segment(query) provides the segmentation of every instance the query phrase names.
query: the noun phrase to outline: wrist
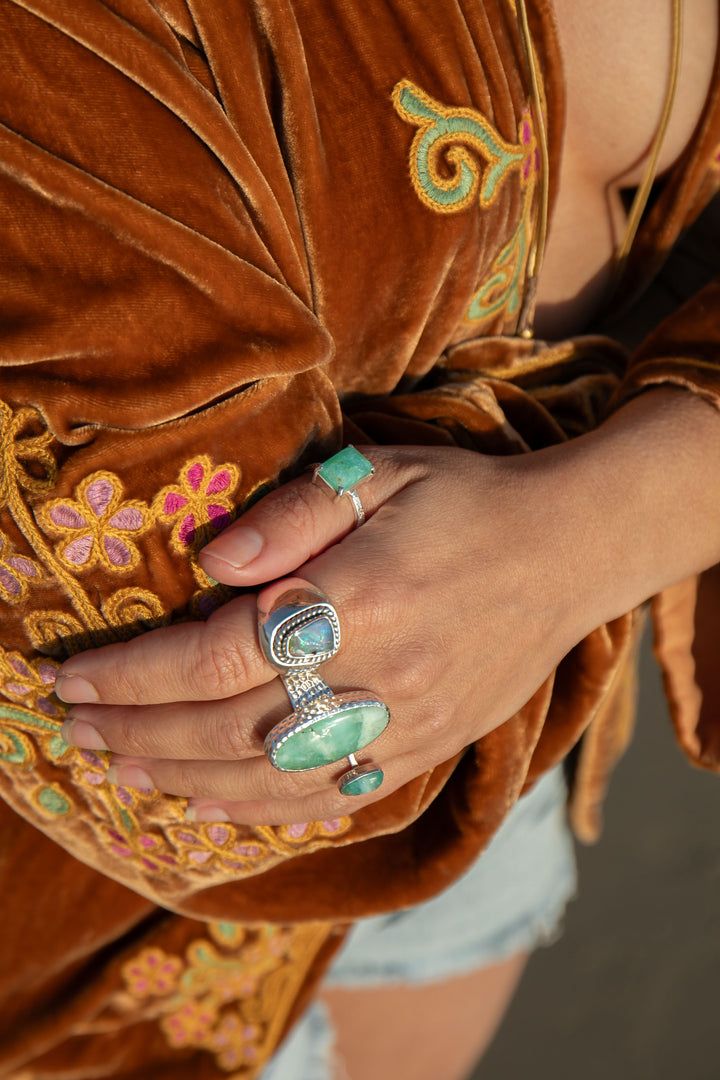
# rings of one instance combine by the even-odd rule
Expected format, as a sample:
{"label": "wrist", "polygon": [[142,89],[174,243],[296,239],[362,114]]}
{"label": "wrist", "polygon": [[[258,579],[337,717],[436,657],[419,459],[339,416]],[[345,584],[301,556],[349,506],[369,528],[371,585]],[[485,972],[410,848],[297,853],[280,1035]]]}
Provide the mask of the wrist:
{"label": "wrist", "polygon": [[597,626],[627,612],[661,590],[720,561],[720,467],[720,418],[720,413],[686,390],[665,387],[647,392],[627,404],[592,433],[521,459],[536,510],[545,516],[550,535],[544,560],[557,588],[566,592],[568,606],[564,616],[576,640]]}

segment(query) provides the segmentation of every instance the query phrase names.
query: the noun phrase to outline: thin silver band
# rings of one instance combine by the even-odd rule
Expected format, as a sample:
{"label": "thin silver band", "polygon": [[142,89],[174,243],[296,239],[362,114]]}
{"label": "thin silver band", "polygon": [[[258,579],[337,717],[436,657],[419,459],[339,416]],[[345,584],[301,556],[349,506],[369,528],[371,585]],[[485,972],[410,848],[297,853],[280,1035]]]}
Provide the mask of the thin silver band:
{"label": "thin silver band", "polygon": [[355,526],[356,528],[362,525],[366,518],[364,508],[356,490],[352,489],[344,489],[338,496],[347,495],[350,499],[352,503],[356,520]]}

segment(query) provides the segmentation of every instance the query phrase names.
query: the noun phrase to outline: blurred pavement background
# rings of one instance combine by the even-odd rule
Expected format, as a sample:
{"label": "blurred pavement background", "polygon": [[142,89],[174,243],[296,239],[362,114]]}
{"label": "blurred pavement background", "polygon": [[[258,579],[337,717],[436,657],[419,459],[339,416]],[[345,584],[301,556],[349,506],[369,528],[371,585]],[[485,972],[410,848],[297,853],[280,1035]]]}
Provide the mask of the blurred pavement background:
{"label": "blurred pavement background", "polygon": [[638,726],[631,748],[615,772],[606,804],[604,834],[598,846],[579,849],[580,895],[568,910],[563,939],[534,956],[496,1040],[472,1080],[607,1080],[720,1080],[720,777],[694,770],[676,747],[647,633],[643,652]]}

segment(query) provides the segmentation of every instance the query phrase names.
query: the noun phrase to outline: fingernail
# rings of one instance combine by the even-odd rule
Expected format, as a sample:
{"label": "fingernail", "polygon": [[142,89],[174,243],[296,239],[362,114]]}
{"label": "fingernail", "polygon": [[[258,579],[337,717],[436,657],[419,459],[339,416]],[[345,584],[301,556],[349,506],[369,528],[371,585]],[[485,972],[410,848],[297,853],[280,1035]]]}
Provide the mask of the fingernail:
{"label": "fingernail", "polygon": [[57,676],[54,688],[56,695],[63,701],[67,703],[77,703],[96,702],[100,701],[98,693],[93,685],[81,676],[68,673]]}
{"label": "fingernail", "polygon": [[138,766],[121,766],[113,765],[108,768],[106,776],[108,782],[114,785],[136,789],[146,794],[152,794],[156,789],[154,783],[148,774]]}
{"label": "fingernail", "polygon": [[210,543],[202,552],[203,559],[210,558],[234,569],[240,569],[256,558],[260,553],[264,545],[264,539],[260,534],[250,527],[239,527],[226,535],[222,535]]}
{"label": "fingernail", "polygon": [[88,722],[70,717],[63,722],[61,729],[61,737],[66,743],[80,748],[96,750],[110,750],[100,733]]}
{"label": "fingernail", "polygon": [[207,806],[202,807],[188,806],[185,812],[186,821],[202,823],[211,823],[228,822],[231,820],[228,814],[223,810],[217,807]]}

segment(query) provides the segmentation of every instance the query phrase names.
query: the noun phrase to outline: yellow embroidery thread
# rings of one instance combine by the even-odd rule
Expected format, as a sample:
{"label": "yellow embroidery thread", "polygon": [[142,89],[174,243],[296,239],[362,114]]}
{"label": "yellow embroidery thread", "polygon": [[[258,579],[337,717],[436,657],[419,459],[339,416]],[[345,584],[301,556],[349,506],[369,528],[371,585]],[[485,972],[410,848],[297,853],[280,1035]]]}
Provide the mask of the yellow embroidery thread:
{"label": "yellow embroidery thread", "polygon": [[[510,173],[522,167],[526,148],[505,141],[491,124],[476,110],[463,107],[455,108],[444,106],[408,80],[403,80],[394,87],[392,98],[397,113],[404,120],[418,128],[410,150],[410,173],[414,189],[423,203],[438,213],[458,213],[470,207],[477,197],[482,208],[490,207]],[[484,172],[470,150],[488,164]]]}

